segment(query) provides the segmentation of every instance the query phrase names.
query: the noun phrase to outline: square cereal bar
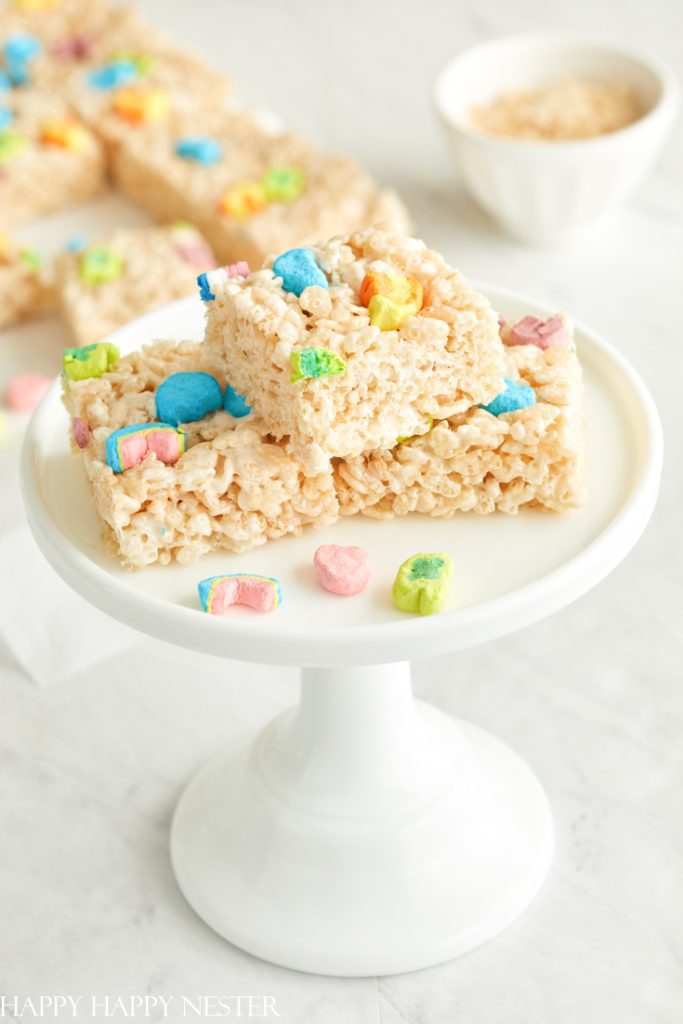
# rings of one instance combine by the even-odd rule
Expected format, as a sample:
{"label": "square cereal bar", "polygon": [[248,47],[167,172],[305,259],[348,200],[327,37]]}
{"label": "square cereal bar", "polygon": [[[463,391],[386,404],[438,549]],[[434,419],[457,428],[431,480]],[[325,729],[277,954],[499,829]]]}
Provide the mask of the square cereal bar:
{"label": "square cereal bar", "polygon": [[338,508],[330,472],[316,476],[307,473],[286,444],[276,443],[253,414],[237,420],[221,410],[186,426],[186,451],[175,465],[165,465],[150,453],[141,464],[115,474],[104,459],[107,436],[121,427],[156,421],[155,390],[171,374],[183,371],[214,372],[206,360],[202,344],[158,342],[126,357],[103,376],[79,381],[65,381],[64,403],[72,419],[72,446],[82,457],[96,509],[103,522],[105,536],[123,564],[132,570],[173,559],[189,564],[208,551],[219,549],[240,552],[289,533],[298,533],[306,524],[326,525],[336,519]]}
{"label": "square cereal bar", "polygon": [[417,511],[432,516],[450,516],[459,511],[489,513],[497,510],[513,513],[526,506],[562,511],[582,505],[586,488],[581,369],[573,347],[540,349],[534,343],[506,349],[506,375],[513,380],[527,384],[535,390],[536,404],[497,416],[477,406],[435,425],[429,433],[384,452],[377,452],[338,463],[334,471],[341,514],[362,513],[382,519]]}
{"label": "square cereal bar", "polygon": [[18,244],[4,233],[0,233],[0,329],[50,311],[54,306],[54,289],[47,281],[43,272],[40,258],[34,250]]}
{"label": "square cereal bar", "polygon": [[[66,104],[57,95],[17,89],[0,95],[0,113],[6,126],[0,130],[0,222],[4,228],[91,197],[101,191],[105,184],[105,165],[100,144],[90,131],[70,112]],[[2,108],[8,116],[1,115]]]}
{"label": "square cereal bar", "polygon": [[[496,317],[488,302],[436,253],[392,226],[381,226],[296,252],[293,259],[308,262],[309,279],[314,283],[301,291],[279,273],[280,259],[244,279],[228,277],[223,270],[210,275],[211,301],[207,301],[206,340],[210,357],[278,437],[289,436],[296,451],[312,465],[336,456],[353,456],[376,449],[392,449],[399,438],[427,432],[433,419],[445,419],[493,398],[501,389],[505,356]],[[375,290],[393,293],[398,305],[385,295],[369,296]],[[399,310],[399,321],[386,320],[384,313]]]}
{"label": "square cereal bar", "polygon": [[56,279],[61,308],[77,344],[82,345],[94,342],[152,308],[194,293],[197,274],[216,265],[213,253],[200,234],[188,224],[178,222],[168,227],[118,231],[78,252],[65,252],[56,259]]}
{"label": "square cereal bar", "polygon": [[359,165],[349,158],[319,154],[305,141],[290,133],[272,134],[248,115],[235,113],[222,116],[171,120],[141,147],[132,138],[126,139],[113,156],[113,175],[120,189],[157,219],[179,216],[192,220],[206,236],[221,262],[244,260],[257,267],[272,253],[392,218],[408,227],[408,214],[393,192],[380,192]]}
{"label": "square cereal bar", "polygon": [[77,112],[112,152],[125,141],[133,147],[145,150],[165,125],[179,119],[192,122],[203,117],[214,119],[227,109],[231,86],[226,77],[208,66],[201,58],[170,43],[138,19],[123,22],[104,36],[102,42],[95,48],[93,58],[70,74],[66,84],[66,94]]}

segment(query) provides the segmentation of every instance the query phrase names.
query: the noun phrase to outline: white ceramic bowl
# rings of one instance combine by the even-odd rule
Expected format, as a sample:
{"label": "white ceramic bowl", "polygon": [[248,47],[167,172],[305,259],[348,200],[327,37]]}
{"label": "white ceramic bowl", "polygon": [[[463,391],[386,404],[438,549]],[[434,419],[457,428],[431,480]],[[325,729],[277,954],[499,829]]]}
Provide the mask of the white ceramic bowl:
{"label": "white ceramic bowl", "polygon": [[[558,241],[601,219],[633,192],[654,163],[678,107],[678,85],[672,72],[662,63],[634,48],[561,34],[534,34],[508,37],[474,47],[453,59],[439,75],[433,95],[437,111],[465,182],[476,201],[509,233],[528,242]],[[487,103],[506,90],[542,87],[563,78],[577,76],[622,81],[634,87],[647,111],[638,121],[623,129],[589,140],[553,142],[522,141],[484,134],[470,123],[470,107]]]}

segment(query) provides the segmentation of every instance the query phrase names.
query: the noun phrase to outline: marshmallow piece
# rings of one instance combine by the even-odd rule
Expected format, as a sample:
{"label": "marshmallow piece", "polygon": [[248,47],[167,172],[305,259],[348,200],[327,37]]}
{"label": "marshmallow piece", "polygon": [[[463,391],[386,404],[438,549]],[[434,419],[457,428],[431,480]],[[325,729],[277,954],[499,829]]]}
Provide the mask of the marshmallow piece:
{"label": "marshmallow piece", "polygon": [[85,128],[72,118],[64,118],[46,122],[41,126],[40,137],[42,144],[57,146],[75,152],[82,152],[87,146],[91,137],[89,132]]}
{"label": "marshmallow piece", "polygon": [[383,295],[374,295],[370,301],[368,308],[371,326],[377,327],[382,331],[397,330],[401,323],[411,315],[407,307],[402,306]]}
{"label": "marshmallow piece", "polygon": [[38,405],[51,384],[51,379],[40,373],[24,373],[12,379],[8,384],[5,395],[5,403],[8,409],[21,412],[34,410]]}
{"label": "marshmallow piece", "polygon": [[360,593],[366,586],[370,577],[371,567],[369,555],[364,549],[354,546],[330,545],[321,545],[315,552],[313,561],[318,582],[322,588],[337,595],[350,596]]}
{"label": "marshmallow piece", "polygon": [[30,81],[29,62],[40,54],[42,50],[42,45],[38,39],[27,33],[18,33],[9,37],[4,44],[5,69],[7,77],[12,85],[17,86],[27,85]]}
{"label": "marshmallow piece", "polygon": [[112,110],[121,118],[133,124],[160,120],[166,116],[170,107],[168,94],[163,89],[132,86],[126,86],[116,92],[112,101]]}
{"label": "marshmallow piece", "polygon": [[335,353],[325,349],[308,348],[290,353],[290,359],[291,373],[290,382],[295,383],[303,379],[307,379],[338,375],[345,372],[345,362]]}
{"label": "marshmallow piece", "polygon": [[262,183],[255,181],[246,181],[235,184],[225,192],[219,201],[218,208],[219,212],[236,220],[245,220],[263,210],[267,204],[266,194]]}
{"label": "marshmallow piece", "polygon": [[510,412],[514,412],[536,404],[536,396],[534,390],[528,385],[516,382],[504,375],[505,390],[495,397],[490,403],[480,407],[495,416]]}
{"label": "marshmallow piece", "polygon": [[27,143],[27,138],[14,131],[8,130],[4,130],[0,132],[0,164],[9,160],[18,155],[25,147]]}
{"label": "marshmallow piece", "polygon": [[178,157],[206,166],[213,166],[220,161],[222,154],[221,144],[215,139],[208,137],[191,136],[178,139],[175,145],[175,152]]}
{"label": "marshmallow piece", "polygon": [[246,402],[245,398],[237,393],[230,385],[227,385],[225,390],[224,403],[223,403],[225,411],[236,418],[242,418],[251,412],[251,408]]}
{"label": "marshmallow piece", "polygon": [[86,448],[90,440],[90,429],[87,423],[82,419],[78,417],[74,417],[72,424],[72,434],[75,442],[79,449],[83,449]]}
{"label": "marshmallow piece", "polygon": [[133,61],[124,58],[111,61],[101,67],[94,70],[88,75],[88,83],[92,88],[102,91],[109,91],[134,82],[138,76],[138,69]]}
{"label": "marshmallow piece", "polygon": [[77,381],[101,376],[114,367],[120,358],[120,351],[114,344],[106,342],[100,342],[86,346],[64,349],[62,360],[63,373],[70,381]]}
{"label": "marshmallow piece", "polygon": [[327,278],[316,262],[315,257],[311,250],[304,248],[294,248],[278,256],[274,263],[272,268],[274,276],[282,278],[282,287],[284,291],[300,296],[304,289],[313,285],[325,288],[329,287]]}
{"label": "marshmallow piece", "polygon": [[111,56],[112,61],[121,62],[127,62],[133,65],[138,74],[142,76],[149,74],[152,69],[154,62],[153,57],[149,54],[138,51],[129,51],[121,49],[114,52]]}
{"label": "marshmallow piece", "polygon": [[206,302],[215,300],[215,295],[212,289],[214,285],[219,285],[224,283],[231,278],[240,278],[249,276],[250,270],[249,265],[244,261],[238,261],[238,262],[220,267],[208,272],[198,275],[197,281],[200,291],[200,298]]}
{"label": "marshmallow piece", "polygon": [[441,553],[419,553],[404,561],[398,571],[392,590],[393,601],[398,610],[423,615],[433,614],[442,610],[448,598],[453,574],[453,564],[450,555]]}
{"label": "marshmallow piece", "polygon": [[156,393],[156,412],[159,420],[176,426],[180,423],[188,423],[202,419],[211,412],[221,408],[223,404],[223,391],[217,379],[206,372],[177,372],[166,378],[159,386]]}
{"label": "marshmallow piece", "polygon": [[123,427],[110,434],[106,441],[105,448],[106,462],[114,473],[120,473],[142,463],[148,454],[153,452],[158,460],[167,465],[174,465],[185,451],[185,432],[168,423],[145,423]]}
{"label": "marshmallow piece", "polygon": [[203,611],[215,615],[225,615],[233,604],[241,604],[262,612],[274,610],[281,604],[282,597],[280,584],[277,579],[253,574],[229,574],[211,577],[203,580],[198,584],[199,597]]}
{"label": "marshmallow piece", "polygon": [[75,235],[69,238],[65,244],[65,251],[76,253],[84,251],[87,245],[87,238],[83,235]]}
{"label": "marshmallow piece", "polygon": [[59,41],[52,47],[52,54],[57,57],[69,60],[86,60],[91,56],[95,40],[93,37],[78,34],[74,34]]}
{"label": "marshmallow piece", "polygon": [[360,302],[367,307],[374,296],[382,295],[399,305],[404,306],[410,309],[410,315],[414,315],[422,309],[424,299],[422,286],[419,280],[411,275],[407,275],[391,272],[368,272],[361,283],[360,292]]}
{"label": "marshmallow piece", "polygon": [[558,315],[553,316],[544,321],[537,317],[528,315],[510,327],[504,340],[507,345],[520,345],[533,344],[542,349],[553,347],[567,348],[570,343],[570,336],[564,319]]}
{"label": "marshmallow piece", "polygon": [[376,326],[381,330],[396,330],[404,320],[420,312],[424,301],[422,284],[415,277],[398,273],[373,271],[366,274],[361,284],[359,296],[361,303],[368,307],[371,325]]}
{"label": "marshmallow piece", "polygon": [[123,276],[124,268],[124,261],[122,256],[115,251],[104,246],[96,245],[87,250],[82,257],[79,266],[79,274],[82,281],[90,285],[99,285],[117,281]]}
{"label": "marshmallow piece", "polygon": [[263,178],[263,186],[267,202],[294,202],[303,191],[305,181],[303,171],[294,165],[288,167],[271,167],[265,174]]}
{"label": "marshmallow piece", "polygon": [[8,127],[12,123],[13,117],[13,112],[8,108],[0,107],[0,131],[2,131]]}

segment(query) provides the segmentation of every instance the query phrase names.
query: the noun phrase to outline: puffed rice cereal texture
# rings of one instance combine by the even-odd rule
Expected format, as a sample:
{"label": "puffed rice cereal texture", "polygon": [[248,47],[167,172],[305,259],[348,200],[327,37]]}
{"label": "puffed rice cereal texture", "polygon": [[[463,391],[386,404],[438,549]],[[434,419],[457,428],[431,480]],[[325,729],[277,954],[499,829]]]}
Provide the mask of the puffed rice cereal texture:
{"label": "puffed rice cereal texture", "polygon": [[[96,195],[105,188],[105,167],[102,149],[97,139],[74,115],[64,100],[57,95],[32,89],[13,89],[3,94],[3,104],[12,112],[13,120],[6,130],[0,133],[0,223],[1,229],[71,205]],[[66,123],[74,126],[78,134],[78,148],[71,148],[45,142],[43,136],[45,126]]]}
{"label": "puffed rice cereal texture", "polygon": [[[180,224],[165,227],[117,231],[90,244],[116,254],[122,261],[122,274],[117,280],[93,284],[83,279],[81,268],[87,252],[64,252],[56,259],[56,275],[59,298],[63,313],[77,345],[90,344],[153,308],[196,292],[196,275],[216,265],[213,254],[201,235],[192,226]],[[193,251],[200,252],[206,250],[206,260],[202,265],[187,259]]]}
{"label": "puffed rice cereal texture", "polygon": [[342,515],[359,513],[383,519],[414,512],[445,518],[461,511],[516,513],[524,507],[540,507],[557,513],[582,506],[586,492],[586,465],[582,399],[582,373],[574,347],[542,350],[533,344],[506,349],[506,376],[534,387],[537,399],[536,405],[495,417],[477,406],[437,424],[427,435],[409,440],[390,451],[376,452],[338,463],[335,468],[335,484]]}
{"label": "puffed rice cereal texture", "polygon": [[[331,457],[351,457],[377,449],[392,449],[400,437],[427,433],[433,420],[443,420],[491,400],[502,388],[504,352],[495,315],[487,299],[468,284],[460,272],[448,266],[441,256],[393,225],[382,225],[310,247],[330,286],[305,288],[300,297],[284,291],[272,269],[273,259],[246,279],[231,279],[216,285],[215,300],[206,304],[206,340],[209,356],[278,437],[289,437],[296,451],[312,465],[321,465]],[[360,285],[368,271],[396,272],[417,277],[424,290],[424,308],[392,331],[371,326],[368,310],[360,301]],[[291,355],[309,347],[329,350],[345,362],[343,374],[291,381]]]}
{"label": "puffed rice cereal texture", "polygon": [[[398,196],[392,191],[380,191],[360,165],[347,157],[317,153],[307,141],[293,133],[271,133],[247,113],[194,112],[191,119],[175,116],[153,133],[142,148],[132,134],[122,140],[112,157],[113,175],[120,190],[158,220],[181,216],[195,223],[209,241],[222,264],[243,260],[258,268],[269,255],[388,219],[397,221],[406,229],[410,219]],[[260,181],[269,170],[282,167],[294,168],[302,175],[302,192],[294,199],[268,202],[263,208],[243,217],[226,213],[220,204],[228,191],[239,183]],[[178,156],[175,146],[180,138],[199,135],[210,138],[220,145],[221,158],[211,167]]]}
{"label": "puffed rice cereal texture", "polygon": [[163,465],[151,453],[141,464],[116,475],[105,462],[105,446],[108,435],[121,426],[156,421],[155,392],[160,383],[172,373],[183,371],[215,372],[206,361],[204,347],[199,343],[159,341],[121,359],[115,368],[100,378],[65,383],[64,403],[71,417],[81,419],[90,429],[89,441],[82,450],[71,437],[73,450],[81,455],[98,515],[104,524],[104,538],[126,568],[141,569],[154,563],[166,564],[175,558],[179,563],[191,563],[210,550],[246,551],[270,539],[298,532],[307,524],[324,526],[335,520],[338,509],[331,472],[310,475],[286,444],[277,443],[254,414],[238,420],[221,411],[183,427],[187,432],[187,451],[174,466]]}

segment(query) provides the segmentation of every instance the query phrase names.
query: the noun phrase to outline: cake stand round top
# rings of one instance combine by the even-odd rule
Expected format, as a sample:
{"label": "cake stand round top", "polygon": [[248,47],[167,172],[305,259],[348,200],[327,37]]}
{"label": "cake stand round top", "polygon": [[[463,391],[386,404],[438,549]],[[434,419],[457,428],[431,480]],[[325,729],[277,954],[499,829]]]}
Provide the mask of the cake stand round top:
{"label": "cake stand round top", "polygon": [[[584,509],[558,515],[530,509],[517,515],[460,513],[448,520],[415,515],[384,522],[359,516],[343,519],[323,532],[308,528],[301,535],[268,543],[245,554],[211,553],[194,565],[154,566],[136,574],[123,570],[104,546],[80,461],[69,452],[67,415],[60,402],[60,384],[57,380],[30,421],[23,452],[22,479],[30,526],[46,558],[73,589],[110,615],[142,631],[172,643],[233,659],[306,666],[380,663],[434,656],[479,643],[529,625],[571,602],[605,577],[626,555],[645,528],[657,499],[662,459],[661,428],[656,408],[642,380],[615,348],[584,326],[576,325],[576,343],[585,374],[589,464],[589,495]],[[392,607],[391,586],[399,564],[417,551],[450,551],[456,569],[449,604],[441,614],[423,618],[407,616]],[[235,607],[227,617],[213,617],[198,610],[197,583],[202,578],[228,572],[251,572],[279,578],[284,598],[278,611],[266,615]],[[365,592],[346,599],[321,591],[315,580],[311,558],[320,543],[355,544],[369,550],[374,571]],[[202,338],[203,312],[199,299],[187,298],[146,315],[111,336],[124,354],[154,338]],[[511,319],[530,313],[547,317],[551,312],[518,295],[483,284],[494,307]]]}

